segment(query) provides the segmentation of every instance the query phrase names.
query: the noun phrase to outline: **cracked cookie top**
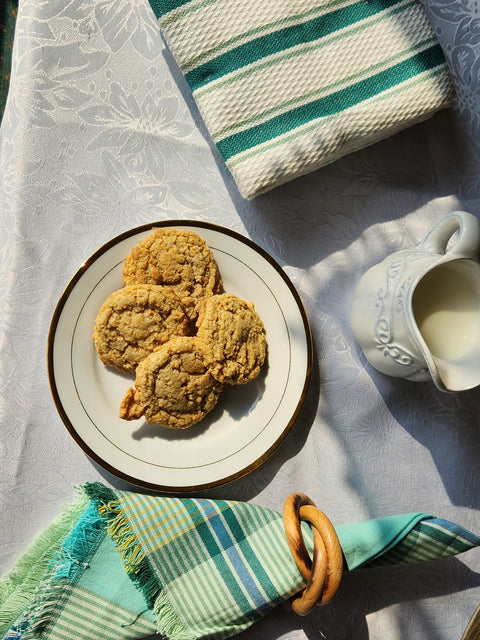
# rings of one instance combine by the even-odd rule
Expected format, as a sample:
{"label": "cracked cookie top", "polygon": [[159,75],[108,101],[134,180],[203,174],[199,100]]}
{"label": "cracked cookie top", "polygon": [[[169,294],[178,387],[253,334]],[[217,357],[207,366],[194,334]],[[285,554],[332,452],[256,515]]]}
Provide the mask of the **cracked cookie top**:
{"label": "cracked cookie top", "polygon": [[198,312],[197,306],[202,299],[218,293],[221,288],[220,274],[212,252],[204,240],[194,232],[186,229],[175,229],[166,227],[156,229],[139,243],[127,256],[123,270],[124,284],[148,283],[149,284],[166,285],[172,288],[180,298],[190,320],[195,320]]}
{"label": "cracked cookie top", "polygon": [[197,321],[197,337],[201,341],[205,362],[213,377],[219,381],[231,384],[244,384],[258,376],[266,356],[266,344],[264,326],[254,307],[253,303],[248,303],[236,296],[228,293],[223,293],[204,300],[201,304]]}
{"label": "cracked cookie top", "polygon": [[141,284],[126,286],[112,293],[102,305],[96,319],[93,336],[99,357],[105,365],[112,366],[124,372],[133,372],[139,363],[152,352],[172,337],[188,335],[189,329],[189,320],[182,306],[179,298],[171,288],[154,285]]}
{"label": "cracked cookie top", "polygon": [[143,416],[147,422],[165,427],[183,429],[191,426],[202,420],[215,406],[224,385],[214,379],[205,366],[200,344],[196,337],[180,337],[169,341],[141,362],[136,371],[135,386],[128,389],[121,403],[119,416],[127,420],[135,420]]}

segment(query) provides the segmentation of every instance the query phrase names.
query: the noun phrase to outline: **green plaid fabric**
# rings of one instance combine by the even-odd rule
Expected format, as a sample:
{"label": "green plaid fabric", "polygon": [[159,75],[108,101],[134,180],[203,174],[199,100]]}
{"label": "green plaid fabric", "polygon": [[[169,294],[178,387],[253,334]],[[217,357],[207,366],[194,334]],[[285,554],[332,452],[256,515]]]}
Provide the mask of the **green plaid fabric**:
{"label": "green plaid fabric", "polygon": [[[99,483],[84,486],[85,493],[59,522],[54,522],[13,570],[0,581],[0,637],[11,640],[98,640],[130,640],[157,632],[173,640],[192,640],[198,638],[228,638],[249,627],[263,615],[305,587],[292,558],[285,537],[282,514],[247,503],[205,499],[160,497],[113,490]],[[480,544],[480,537],[455,524],[420,513],[415,513],[352,524],[338,525],[336,529],[345,559],[345,571],[376,565],[423,561],[463,552]],[[302,531],[308,548],[312,552],[312,533],[305,524]]]}
{"label": "green plaid fabric", "polygon": [[453,86],[442,51],[419,2],[415,0],[298,0],[291,2],[272,0],[149,0],[170,49],[189,86],[213,140],[243,195],[251,198],[289,180],[335,160],[341,156],[372,143],[425,118],[450,103],[453,97]]}
{"label": "green plaid fabric", "polygon": [[[94,501],[89,501],[84,508],[83,495],[78,502],[83,509],[66,534],[61,522],[54,522],[42,536],[45,540],[37,541],[21,561],[21,570],[16,567],[0,581],[0,629],[15,618],[5,636],[9,639],[33,639],[68,640],[77,639],[128,640],[145,636],[156,632],[157,626],[154,614],[146,605],[144,598],[125,571],[115,543],[105,530],[103,520]],[[35,576],[37,564],[44,565],[45,573],[41,577]],[[73,511],[78,510],[74,504]]]}
{"label": "green plaid fabric", "polygon": [[386,566],[407,563],[417,563],[457,554],[478,545],[478,536],[451,522],[443,519],[432,519],[420,521],[408,535],[400,541],[391,549],[368,563],[368,567],[379,566]]}
{"label": "green plaid fabric", "polygon": [[[152,605],[157,615],[161,631],[170,637],[174,634],[183,638],[214,637],[220,638],[231,636],[245,629],[267,612],[302,588],[303,582],[290,554],[284,533],[282,514],[244,503],[200,499],[157,498],[145,495],[117,492],[116,499],[103,499],[99,509],[108,522],[107,530],[116,540],[128,538],[127,530],[134,536],[135,544],[124,549],[124,562],[131,574],[141,571],[144,575],[150,572],[149,582],[161,586]],[[149,588],[146,597],[152,601],[152,594]]]}

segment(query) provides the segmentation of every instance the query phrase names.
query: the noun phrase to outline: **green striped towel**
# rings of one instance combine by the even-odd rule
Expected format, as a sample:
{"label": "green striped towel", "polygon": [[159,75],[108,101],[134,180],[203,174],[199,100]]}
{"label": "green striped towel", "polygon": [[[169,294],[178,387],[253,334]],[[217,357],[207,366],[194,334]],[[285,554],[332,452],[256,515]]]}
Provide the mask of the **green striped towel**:
{"label": "green striped towel", "polygon": [[188,84],[212,138],[244,197],[250,198],[386,137],[431,115],[452,102],[453,86],[443,54],[418,0],[218,0],[149,0],[166,41]]}
{"label": "green striped towel", "polygon": [[[110,489],[99,483],[85,485],[78,500],[49,526],[16,565],[0,582],[0,637],[21,640],[129,640],[157,632],[174,640],[189,640],[199,638],[227,638],[247,628],[269,611],[305,587],[288,548],[281,513],[247,503],[217,500],[152,496]],[[362,567],[424,561],[459,553],[480,545],[480,537],[451,522],[416,513],[390,517],[335,527],[343,551],[345,573]],[[303,531],[307,547],[312,552],[312,533],[306,524]]]}

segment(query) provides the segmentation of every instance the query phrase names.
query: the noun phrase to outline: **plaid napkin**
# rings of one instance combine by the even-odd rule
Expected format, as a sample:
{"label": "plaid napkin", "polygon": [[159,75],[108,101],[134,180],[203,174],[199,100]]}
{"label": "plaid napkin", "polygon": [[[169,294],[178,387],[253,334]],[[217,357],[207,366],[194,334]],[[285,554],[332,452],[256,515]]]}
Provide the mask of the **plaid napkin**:
{"label": "plaid napkin", "polygon": [[335,160],[344,155],[388,136],[429,116],[452,101],[453,91],[443,54],[419,2],[415,0],[298,0],[293,2],[272,0],[149,0],[166,41],[190,88],[212,138],[244,197],[250,198]]}
{"label": "plaid napkin", "polygon": [[[138,638],[158,632],[174,640],[192,640],[198,638],[227,638],[247,628],[274,607],[291,597],[305,586],[288,548],[282,514],[247,503],[204,499],[157,497],[110,489],[99,483],[85,485],[78,500],[61,514],[40,536],[12,570],[0,582],[0,635],[8,639],[63,640],[118,640]],[[420,513],[415,513],[335,527],[344,556],[344,571],[362,567],[424,561],[465,551],[480,544],[480,537],[453,523]],[[312,550],[312,530],[306,524],[303,533],[308,550]]]}

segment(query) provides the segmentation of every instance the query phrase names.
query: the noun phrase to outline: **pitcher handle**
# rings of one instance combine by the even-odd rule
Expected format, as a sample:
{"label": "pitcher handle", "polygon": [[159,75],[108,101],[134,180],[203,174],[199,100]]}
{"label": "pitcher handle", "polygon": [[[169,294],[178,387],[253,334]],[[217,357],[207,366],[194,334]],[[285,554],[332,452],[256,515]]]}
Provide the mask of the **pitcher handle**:
{"label": "pitcher handle", "polygon": [[458,211],[450,214],[440,221],[430,232],[418,246],[428,251],[439,254],[443,254],[447,253],[447,245],[454,233],[458,230],[458,236],[454,245],[448,249],[448,253],[460,257],[477,259],[480,245],[480,223],[476,217],[468,212]]}

